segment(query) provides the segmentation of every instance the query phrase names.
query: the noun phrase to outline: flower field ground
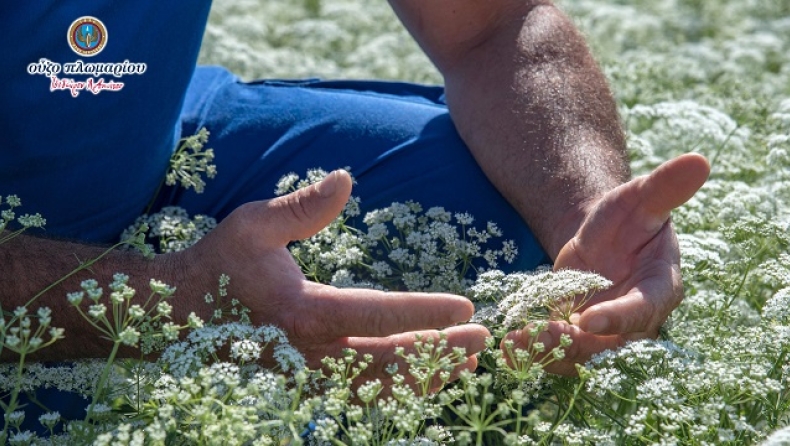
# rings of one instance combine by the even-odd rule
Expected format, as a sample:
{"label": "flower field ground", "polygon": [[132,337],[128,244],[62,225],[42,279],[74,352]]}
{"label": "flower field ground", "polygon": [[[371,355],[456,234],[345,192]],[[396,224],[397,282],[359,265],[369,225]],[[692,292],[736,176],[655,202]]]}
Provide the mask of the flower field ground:
{"label": "flower field ground", "polygon": [[[751,444],[790,424],[790,238],[788,234],[790,187],[790,3],[786,0],[631,0],[565,0],[559,4],[579,25],[611,83],[628,133],[630,156],[635,174],[645,173],[667,159],[692,150],[706,156],[712,164],[711,178],[695,198],[672,215],[680,237],[687,298],[667,326],[667,343],[639,343],[595,359],[581,399],[561,424],[553,417],[534,422],[530,435],[538,442],[547,429],[556,431],[550,442],[571,444],[612,442],[616,444]],[[385,2],[377,0],[307,0],[297,3],[290,1],[216,1],[202,54],[203,60],[228,66],[246,78],[275,77],[381,78],[440,84],[441,79],[395,19]],[[767,441],[772,444],[790,444],[788,429]]]}
{"label": "flower field ground", "polygon": [[[175,290],[152,280],[149,308],[132,305],[128,277],[119,274],[108,285],[89,280],[67,298],[75,306],[92,298],[88,315],[113,342],[162,351],[158,362],[102,361],[52,367],[39,364],[0,366],[0,391],[13,402],[20,392],[46,386],[79,393],[91,401],[84,420],[62,422],[59,412],[44,413],[37,421],[53,434],[41,438],[20,428],[25,412],[12,404],[7,408],[1,438],[10,444],[185,445],[651,445],[790,445],[790,90],[790,0],[563,0],[558,4],[577,22],[611,83],[628,136],[630,162],[635,174],[646,173],[668,159],[693,150],[708,157],[712,176],[695,198],[672,214],[681,249],[686,298],[667,323],[659,340],[642,340],[596,356],[571,379],[545,374],[543,365],[563,355],[564,344],[546,353],[539,343],[515,355],[516,368],[507,366],[495,342],[481,356],[479,374],[466,373],[437,393],[424,392],[464,360],[463,353],[447,349],[444,340],[419,340],[413,353],[398,352],[409,370],[393,370],[389,390],[379,381],[351,384],[372,359],[348,350],[342,358],[326,358],[323,372],[310,371],[280,328],[250,326],[244,309],[222,300],[233,274],[221,277],[216,295],[206,297],[226,324],[190,318],[188,328],[165,322],[172,309],[166,302]],[[364,216],[365,228],[348,228],[345,218],[359,212],[352,199],[341,218],[312,238],[292,246],[291,251],[309,278],[338,285],[445,290],[469,295],[479,310],[475,317],[499,337],[509,327],[536,320],[536,336],[553,303],[609,286],[607,280],[590,273],[542,270],[509,275],[493,270],[470,279],[443,266],[508,260],[516,251],[495,225],[474,227],[469,216],[402,202]],[[201,55],[201,63],[223,65],[245,78],[371,78],[441,84],[441,77],[404,31],[384,0],[215,0]],[[137,248],[159,236],[161,250],[185,249],[217,224],[212,219],[168,208],[142,219],[129,231]],[[5,315],[0,329],[3,349],[41,348],[50,310],[23,307]],[[182,153],[201,154],[201,169],[208,173],[213,155],[203,149],[209,134],[202,132],[184,142]],[[284,177],[277,190],[283,194],[322,178],[326,172],[315,170]],[[480,254],[479,244],[502,237],[502,249]],[[277,365],[267,370],[256,363],[263,352],[272,352]],[[12,195],[0,204],[14,209],[20,201]],[[147,239],[141,232],[142,222],[152,228]],[[405,375],[417,383],[415,388],[404,384]],[[223,361],[218,360],[219,346],[225,346]]]}

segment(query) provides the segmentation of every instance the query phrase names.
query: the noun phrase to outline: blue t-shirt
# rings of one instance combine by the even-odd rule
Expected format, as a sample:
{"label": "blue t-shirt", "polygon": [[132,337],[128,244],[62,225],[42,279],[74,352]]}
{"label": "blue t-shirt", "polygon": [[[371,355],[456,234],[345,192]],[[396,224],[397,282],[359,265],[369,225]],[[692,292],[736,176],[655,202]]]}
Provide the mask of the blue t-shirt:
{"label": "blue t-shirt", "polygon": [[0,2],[0,31],[4,40],[0,76],[0,195],[17,194],[22,200],[21,213],[41,213],[47,220],[46,235],[104,242],[111,241],[143,211],[163,177],[179,132],[179,115],[189,81],[193,73],[210,6],[210,0],[195,2],[153,1],[90,1],[37,0],[28,2]]}

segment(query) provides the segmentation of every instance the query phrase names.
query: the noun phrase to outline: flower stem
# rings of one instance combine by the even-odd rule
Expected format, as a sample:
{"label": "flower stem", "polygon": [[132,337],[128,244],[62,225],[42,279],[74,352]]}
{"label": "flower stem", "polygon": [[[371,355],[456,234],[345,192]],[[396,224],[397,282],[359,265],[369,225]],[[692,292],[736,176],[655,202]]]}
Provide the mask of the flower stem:
{"label": "flower stem", "polygon": [[104,392],[103,390],[109,377],[110,371],[114,365],[114,361],[119,349],[121,343],[120,339],[116,339],[114,342],[113,348],[94,391],[92,400],[87,412],[86,420],[92,417],[94,407]]}

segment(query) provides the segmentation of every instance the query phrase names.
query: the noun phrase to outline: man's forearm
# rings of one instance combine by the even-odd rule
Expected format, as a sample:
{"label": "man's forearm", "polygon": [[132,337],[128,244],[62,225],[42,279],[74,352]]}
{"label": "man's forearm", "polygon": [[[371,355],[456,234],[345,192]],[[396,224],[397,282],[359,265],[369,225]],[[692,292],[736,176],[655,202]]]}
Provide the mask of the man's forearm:
{"label": "man's forearm", "polygon": [[552,6],[536,6],[522,19],[514,16],[512,23],[503,23],[500,31],[469,52],[466,58],[447,73],[447,95],[450,109],[458,128],[478,162],[495,185],[518,210],[553,257],[573,234],[576,214],[584,204],[628,179],[630,175],[626,159],[624,138],[613,98],[603,76],[580,35],[566,17]]}
{"label": "man's forearm", "polygon": [[[445,20],[457,20],[465,33],[456,38],[450,33],[428,29],[432,2],[419,4],[393,0],[396,9],[445,76],[447,98],[451,114],[460,134],[491,181],[517,209],[553,258],[574,232],[584,214],[584,205],[626,180],[630,175],[625,153],[624,135],[619,122],[615,104],[605,79],[579,33],[568,18],[548,2],[494,0],[469,6],[463,1],[446,4]],[[474,26],[475,20],[486,20],[485,25]]]}
{"label": "man's forearm", "polygon": [[[77,273],[38,297],[27,311],[34,314],[39,307],[49,307],[53,312],[51,326],[65,329],[65,338],[42,350],[31,358],[35,360],[58,360],[106,356],[113,345],[84,319],[66,298],[67,293],[81,290],[80,283],[86,279],[96,279],[105,291],[102,300],[111,309],[107,296],[110,292],[107,286],[112,280],[113,274],[121,272],[130,276],[129,285],[138,291],[132,301],[143,305],[150,293],[149,278],[155,278],[166,282],[173,277],[173,269],[166,257],[160,256],[155,260],[147,259],[137,252],[115,250],[106,254],[101,260]],[[0,263],[2,270],[0,277],[0,300],[4,311],[11,311],[26,304],[40,292],[70,273],[105,253],[107,247],[90,246],[77,243],[33,237],[22,235],[0,245]],[[173,318],[182,324],[190,309],[179,303],[170,302],[174,307]],[[3,360],[11,359],[14,355],[6,349],[1,356]],[[89,300],[86,296],[81,307],[86,308]]]}

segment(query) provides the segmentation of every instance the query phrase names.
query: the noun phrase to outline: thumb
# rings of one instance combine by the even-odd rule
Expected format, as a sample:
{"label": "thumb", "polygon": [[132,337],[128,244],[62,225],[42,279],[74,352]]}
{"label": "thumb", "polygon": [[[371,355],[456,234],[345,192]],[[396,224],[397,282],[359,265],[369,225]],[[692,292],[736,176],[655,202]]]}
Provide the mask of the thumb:
{"label": "thumb", "polygon": [[351,176],[345,170],[335,170],[320,182],[281,197],[275,198],[264,202],[259,211],[258,221],[262,223],[265,234],[263,238],[266,244],[271,244],[275,247],[281,247],[290,242],[307,238],[315,234],[332,222],[342,211],[350,196],[352,185]]}
{"label": "thumb", "polygon": [[639,183],[638,194],[641,205],[641,211],[648,216],[653,217],[655,227],[660,228],[668,218],[671,211],[687,202],[704,184],[710,173],[710,166],[707,160],[701,155],[694,153],[687,153],[664,163],[647,176]]}

